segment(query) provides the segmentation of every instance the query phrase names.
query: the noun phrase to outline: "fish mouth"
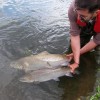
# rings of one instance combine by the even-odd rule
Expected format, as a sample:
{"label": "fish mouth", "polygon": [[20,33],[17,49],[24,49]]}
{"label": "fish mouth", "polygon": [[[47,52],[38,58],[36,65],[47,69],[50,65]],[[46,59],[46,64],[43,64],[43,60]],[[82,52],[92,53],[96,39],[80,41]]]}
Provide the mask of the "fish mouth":
{"label": "fish mouth", "polygon": [[25,77],[21,77],[19,80],[20,82],[29,83],[39,84],[40,82],[36,80],[32,80]]}
{"label": "fish mouth", "polygon": [[19,80],[20,82],[24,82],[31,83],[33,81],[27,80],[24,78],[20,78]]}
{"label": "fish mouth", "polygon": [[13,68],[22,70],[24,68],[20,65],[19,65],[15,62],[11,62],[10,67]]}

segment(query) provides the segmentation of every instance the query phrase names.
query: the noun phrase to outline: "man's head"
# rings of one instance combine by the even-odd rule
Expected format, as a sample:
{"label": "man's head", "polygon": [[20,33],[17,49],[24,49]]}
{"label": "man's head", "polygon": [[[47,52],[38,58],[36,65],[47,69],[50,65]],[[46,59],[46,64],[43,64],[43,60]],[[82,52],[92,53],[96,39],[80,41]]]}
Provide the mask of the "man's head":
{"label": "man's head", "polygon": [[77,12],[81,19],[87,21],[94,18],[94,16],[95,18],[100,7],[100,0],[75,0],[75,11]]}

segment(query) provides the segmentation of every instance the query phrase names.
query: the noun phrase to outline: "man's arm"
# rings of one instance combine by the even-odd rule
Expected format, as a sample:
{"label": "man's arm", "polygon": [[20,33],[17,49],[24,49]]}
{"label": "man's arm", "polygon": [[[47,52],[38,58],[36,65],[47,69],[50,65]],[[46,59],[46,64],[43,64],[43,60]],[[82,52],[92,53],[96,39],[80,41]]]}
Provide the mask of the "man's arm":
{"label": "man's arm", "polygon": [[91,41],[86,44],[85,46],[80,49],[80,54],[83,54],[95,48],[97,45],[92,39]]}
{"label": "man's arm", "polygon": [[71,45],[74,58],[74,63],[68,66],[71,68],[71,72],[73,73],[75,69],[79,66],[80,52],[80,36],[79,35],[75,36],[71,35]]}
{"label": "man's arm", "polygon": [[[75,9],[74,5],[74,1],[73,1],[69,8],[68,12],[68,16],[70,24],[70,30],[71,38],[70,36],[71,40],[71,46],[74,56],[74,63],[68,66],[71,68],[71,72],[74,72],[74,69],[78,67],[80,55],[80,35],[79,37],[80,33],[80,30],[76,22],[77,20],[77,13],[73,10]],[[70,59],[71,58],[73,58],[69,56],[69,61]]]}
{"label": "man's arm", "polygon": [[73,53],[74,58],[74,62],[78,64],[79,64],[80,52],[80,36],[79,35],[77,36],[72,36],[71,34],[71,45]]}

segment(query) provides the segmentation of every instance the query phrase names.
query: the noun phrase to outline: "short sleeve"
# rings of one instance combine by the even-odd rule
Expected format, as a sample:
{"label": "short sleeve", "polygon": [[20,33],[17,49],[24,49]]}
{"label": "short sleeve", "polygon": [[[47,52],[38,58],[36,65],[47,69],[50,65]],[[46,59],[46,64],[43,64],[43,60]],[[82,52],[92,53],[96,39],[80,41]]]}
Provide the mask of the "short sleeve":
{"label": "short sleeve", "polygon": [[100,33],[97,33],[93,38],[93,40],[96,44],[100,45]]}
{"label": "short sleeve", "polygon": [[79,27],[76,22],[77,20],[77,15],[75,11],[74,10],[74,4],[72,3],[69,8],[68,11],[68,16],[70,24],[70,34],[73,35],[79,35],[80,34],[80,30]]}

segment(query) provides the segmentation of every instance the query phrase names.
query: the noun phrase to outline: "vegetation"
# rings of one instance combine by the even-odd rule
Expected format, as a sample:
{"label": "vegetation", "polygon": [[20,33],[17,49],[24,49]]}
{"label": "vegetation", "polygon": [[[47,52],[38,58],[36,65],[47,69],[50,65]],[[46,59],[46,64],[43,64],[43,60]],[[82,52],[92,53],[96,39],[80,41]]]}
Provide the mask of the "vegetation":
{"label": "vegetation", "polygon": [[[100,77],[97,77],[96,85],[95,89],[95,93],[91,96],[89,100],[100,100]],[[100,65],[96,68],[98,68],[97,71],[99,74],[100,72]]]}
{"label": "vegetation", "polygon": [[90,97],[90,100],[100,100],[100,86],[99,84],[96,88],[96,93]]}

